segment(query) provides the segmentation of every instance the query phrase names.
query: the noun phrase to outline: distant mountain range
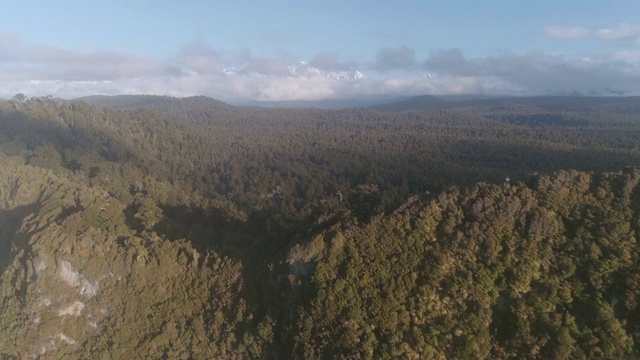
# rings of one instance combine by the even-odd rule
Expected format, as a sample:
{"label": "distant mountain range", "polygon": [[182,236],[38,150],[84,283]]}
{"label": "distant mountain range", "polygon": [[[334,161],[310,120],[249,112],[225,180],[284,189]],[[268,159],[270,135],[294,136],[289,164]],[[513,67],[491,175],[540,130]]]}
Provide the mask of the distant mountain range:
{"label": "distant mountain range", "polygon": [[[287,67],[290,75],[298,77],[323,77],[335,79],[360,79],[366,76],[363,73],[356,69],[348,70],[323,70],[310,64],[310,63],[304,61],[300,61],[296,64]],[[235,75],[240,74],[254,76],[263,76],[267,75],[259,71],[248,69],[243,67],[224,68],[223,73],[227,75]]]}
{"label": "distant mountain range", "polygon": [[405,98],[388,98],[374,97],[359,99],[330,99],[314,101],[241,101],[231,104],[204,96],[198,96],[183,98],[149,95],[120,95],[114,96],[97,95],[84,97],[77,99],[99,106],[119,109],[148,108],[163,110],[180,107],[200,107],[215,108],[219,111],[232,111],[240,107],[287,108],[312,108],[331,109],[366,108],[383,112],[400,112],[471,107],[490,107],[501,108],[515,106],[523,106],[548,111],[588,111],[608,106],[614,108],[616,113],[635,113],[640,112],[640,97],[596,97],[562,96],[518,97],[490,97],[479,95],[441,96],[427,95]]}
{"label": "distant mountain range", "polygon": [[438,97],[430,95],[423,95],[400,101],[376,105],[371,107],[376,110],[388,112],[399,112],[413,110],[413,111],[420,110],[424,110],[446,108],[451,106],[455,106],[458,102],[456,101],[448,102]]}
{"label": "distant mountain range", "polygon": [[299,61],[298,64],[289,67],[289,70],[293,76],[294,75],[308,77],[319,76],[331,78],[336,79],[360,79],[364,77],[364,74],[357,70],[325,71],[311,65],[307,62],[303,61]]}
{"label": "distant mountain range", "polygon": [[616,112],[640,112],[640,97],[593,97],[569,96],[512,97],[497,98],[491,97],[464,97],[460,100],[451,97],[424,95],[402,100],[371,106],[371,108],[379,111],[388,112],[418,111],[436,109],[445,109],[482,106],[487,107],[501,107],[517,105],[537,108],[541,110],[554,111],[589,111],[603,106],[616,105]]}
{"label": "distant mountain range", "polygon": [[371,96],[373,97],[358,98],[356,99],[334,99],[312,100],[269,101],[255,101],[249,100],[231,101],[232,105],[241,106],[259,107],[270,108],[308,108],[331,109],[362,108],[366,108],[397,101],[405,100],[407,98]]}

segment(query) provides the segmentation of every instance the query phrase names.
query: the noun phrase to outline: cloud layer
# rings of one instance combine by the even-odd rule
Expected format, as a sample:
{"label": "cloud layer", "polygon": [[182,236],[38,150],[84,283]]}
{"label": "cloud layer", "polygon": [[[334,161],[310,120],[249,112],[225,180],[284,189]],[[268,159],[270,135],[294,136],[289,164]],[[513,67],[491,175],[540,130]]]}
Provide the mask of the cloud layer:
{"label": "cloud layer", "polygon": [[[287,53],[271,57],[254,56],[249,50],[229,51],[218,49],[200,41],[185,46],[167,59],[155,59],[144,55],[115,51],[84,51],[63,49],[50,46],[26,44],[17,35],[0,32],[0,97],[8,98],[19,92],[30,96],[51,95],[69,98],[93,94],[156,94],[178,96],[205,95],[224,100],[312,100],[350,98],[387,95],[460,94],[527,95],[562,94],[609,95],[613,94],[640,95],[640,52],[633,47],[606,54],[574,55],[532,51],[524,53],[502,53],[481,57],[468,57],[459,49],[438,49],[419,59],[416,50],[406,46],[380,48],[370,60],[345,59],[333,52],[321,52],[304,62]],[[621,23],[618,27],[590,30],[585,28],[565,26],[551,26],[543,29],[543,36],[564,39],[589,38],[614,41],[632,41],[640,37],[640,27]]]}

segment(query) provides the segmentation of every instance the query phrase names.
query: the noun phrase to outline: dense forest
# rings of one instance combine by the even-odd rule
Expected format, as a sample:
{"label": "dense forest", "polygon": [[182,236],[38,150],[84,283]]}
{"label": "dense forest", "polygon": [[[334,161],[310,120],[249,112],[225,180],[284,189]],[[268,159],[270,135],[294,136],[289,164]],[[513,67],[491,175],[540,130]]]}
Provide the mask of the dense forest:
{"label": "dense forest", "polygon": [[70,101],[51,97],[29,98],[19,95],[0,104],[0,358],[313,358],[556,359],[591,358],[633,359],[640,357],[640,277],[638,236],[640,227],[640,99],[553,97],[448,101],[427,96],[372,108],[326,109],[274,109],[232,106],[207,97],[176,98],[153,96],[93,97]]}

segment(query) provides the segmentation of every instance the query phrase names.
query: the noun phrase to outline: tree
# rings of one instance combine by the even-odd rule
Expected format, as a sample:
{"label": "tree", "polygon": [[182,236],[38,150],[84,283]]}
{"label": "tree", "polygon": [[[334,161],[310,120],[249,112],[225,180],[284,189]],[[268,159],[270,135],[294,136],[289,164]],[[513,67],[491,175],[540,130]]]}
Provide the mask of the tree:
{"label": "tree", "polygon": [[24,94],[20,93],[14,95],[11,100],[16,103],[21,104],[25,102],[26,101],[26,97]]}

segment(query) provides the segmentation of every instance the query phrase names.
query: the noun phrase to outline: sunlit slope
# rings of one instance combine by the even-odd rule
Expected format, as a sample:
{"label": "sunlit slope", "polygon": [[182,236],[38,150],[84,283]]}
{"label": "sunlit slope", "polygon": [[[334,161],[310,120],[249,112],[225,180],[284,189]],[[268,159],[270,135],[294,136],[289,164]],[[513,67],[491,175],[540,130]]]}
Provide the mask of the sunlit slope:
{"label": "sunlit slope", "polygon": [[48,170],[22,165],[20,159],[2,157],[3,166],[0,170],[0,221],[2,232],[2,288],[0,329],[3,334],[0,344],[3,353],[21,358],[42,356],[46,358],[121,358],[138,354],[153,357],[195,357],[224,356],[235,352],[237,328],[243,326],[245,306],[241,294],[243,285],[238,262],[213,252],[200,253],[185,241],[167,241],[150,232],[139,233],[128,224],[123,211],[126,206],[99,187],[89,187],[60,178]]}
{"label": "sunlit slope", "polygon": [[385,114],[367,109],[333,110],[237,109],[220,111],[205,99],[190,99],[199,105],[172,99],[167,108],[115,110],[52,98],[0,101],[0,334],[0,355],[9,358],[121,358],[125,357],[180,358],[560,358],[637,358],[640,341],[638,247],[640,200],[639,114],[617,105],[603,110],[557,112],[527,104]]}
{"label": "sunlit slope", "polygon": [[407,358],[619,358],[630,359],[638,357],[640,277],[638,243],[640,211],[640,171],[634,170],[621,174],[596,175],[563,171],[551,176],[535,177],[530,184],[477,185],[463,191],[453,190],[425,200],[416,199],[389,216],[378,218],[362,229],[336,232],[306,246],[316,270],[310,278],[313,297],[301,313],[296,336],[296,348],[300,357]]}

